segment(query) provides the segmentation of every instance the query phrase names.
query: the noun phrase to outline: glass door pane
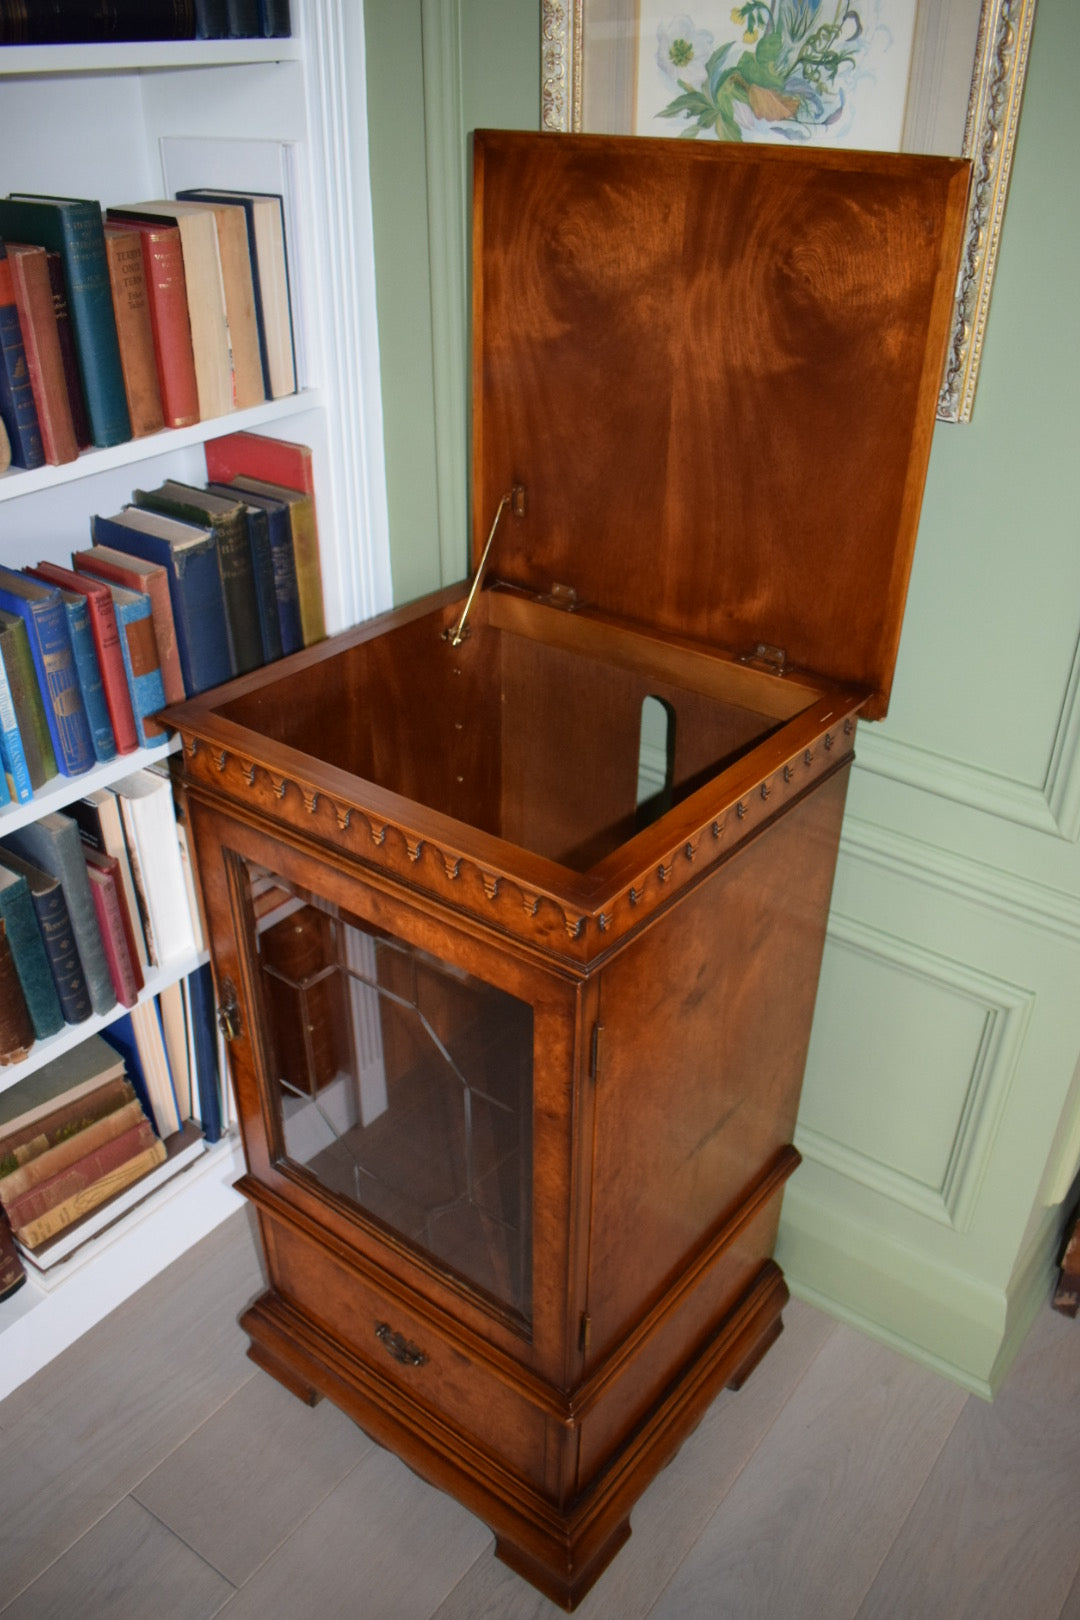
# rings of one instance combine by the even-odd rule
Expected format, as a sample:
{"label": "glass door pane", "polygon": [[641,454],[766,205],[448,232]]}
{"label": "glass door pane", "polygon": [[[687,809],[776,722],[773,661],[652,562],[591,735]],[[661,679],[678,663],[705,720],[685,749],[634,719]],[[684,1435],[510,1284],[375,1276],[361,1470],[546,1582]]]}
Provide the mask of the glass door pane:
{"label": "glass door pane", "polygon": [[246,866],[255,919],[255,946],[272,1064],[271,1095],[280,1117],[286,1159],[506,1306],[528,1318],[531,1304],[531,1137],[533,1016],[530,1005],[446,962],[364,923],[258,866]]}

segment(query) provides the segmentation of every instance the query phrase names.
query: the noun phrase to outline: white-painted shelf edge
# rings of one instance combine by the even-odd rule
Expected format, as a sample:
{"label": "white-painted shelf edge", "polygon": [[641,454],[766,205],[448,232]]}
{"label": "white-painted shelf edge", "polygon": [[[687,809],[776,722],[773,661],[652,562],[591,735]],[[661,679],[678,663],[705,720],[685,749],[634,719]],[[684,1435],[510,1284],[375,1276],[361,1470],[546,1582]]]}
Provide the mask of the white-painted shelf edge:
{"label": "white-painted shelf edge", "polygon": [[0,1307],[0,1399],[4,1398],[233,1213],[244,1202],[232,1184],[244,1169],[239,1139],[231,1134],[212,1146],[118,1221],[60,1264],[63,1274],[47,1293],[29,1275],[25,1284]]}
{"label": "white-painted shelf edge", "polygon": [[169,428],[104,449],[87,449],[74,462],[44,466],[30,470],[12,468],[0,476],[0,502],[53,489],[119,467],[126,467],[240,430],[253,430],[319,406],[319,392],[309,389],[181,428]]}
{"label": "white-painted shelf edge", "polygon": [[0,77],[41,77],[169,71],[191,68],[233,67],[295,60],[303,51],[296,36],[270,39],[259,38],[144,41],[41,45],[11,45],[0,48]]}

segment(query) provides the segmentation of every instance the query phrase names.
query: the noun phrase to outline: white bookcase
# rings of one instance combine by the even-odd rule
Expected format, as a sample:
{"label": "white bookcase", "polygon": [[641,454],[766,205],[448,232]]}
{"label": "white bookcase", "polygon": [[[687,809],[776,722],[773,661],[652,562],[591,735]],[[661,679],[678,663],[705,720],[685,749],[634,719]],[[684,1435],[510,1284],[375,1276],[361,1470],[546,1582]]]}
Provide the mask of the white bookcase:
{"label": "white bookcase", "polygon": [[[136,486],[149,487],[170,476],[198,483],[205,478],[202,444],[221,433],[247,427],[312,446],[328,630],[332,633],[390,605],[390,571],[383,464],[368,174],[362,9],[343,0],[292,0],[292,39],[0,48],[0,195],[16,190],[95,198],[105,206],[169,194],[172,166],[206,150],[208,183],[269,190],[252,171],[252,154],[278,156],[288,189],[292,231],[289,248],[300,373],[298,394],[216,420],[83,454],[74,464],[0,476],[0,561],[15,567],[45,559],[67,564],[72,550],[88,543],[90,515],[118,510]],[[0,1308],[0,1398],[6,1395],[239,1206],[232,1184],[242,1167],[238,1143],[229,1135],[53,1271],[46,1290],[31,1279]],[[114,766],[53,785],[31,805],[0,810],[0,833],[138,766],[140,757],[130,755]],[[36,1059],[0,1072],[0,1088],[18,1082]]]}

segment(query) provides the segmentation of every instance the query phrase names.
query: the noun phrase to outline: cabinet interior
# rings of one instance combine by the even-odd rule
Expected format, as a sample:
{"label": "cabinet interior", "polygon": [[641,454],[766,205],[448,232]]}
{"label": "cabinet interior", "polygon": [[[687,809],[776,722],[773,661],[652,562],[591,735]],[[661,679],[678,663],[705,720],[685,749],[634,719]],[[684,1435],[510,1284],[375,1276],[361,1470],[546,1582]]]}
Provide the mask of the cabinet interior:
{"label": "cabinet interior", "polygon": [[[761,743],[821,695],[819,689],[675,643],[494,592],[479,597],[467,639],[455,649],[443,635],[448,614],[436,610],[351,646],[218,706],[222,718],[579,873],[588,872],[622,844]],[[659,764],[647,791],[639,783],[645,705],[653,708],[652,735]]]}

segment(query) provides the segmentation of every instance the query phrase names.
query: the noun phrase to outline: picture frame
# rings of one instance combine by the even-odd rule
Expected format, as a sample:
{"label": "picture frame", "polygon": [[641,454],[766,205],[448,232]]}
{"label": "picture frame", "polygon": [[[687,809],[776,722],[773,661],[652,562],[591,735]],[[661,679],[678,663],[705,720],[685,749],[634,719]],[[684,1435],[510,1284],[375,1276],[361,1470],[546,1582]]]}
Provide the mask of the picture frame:
{"label": "picture frame", "polygon": [[[899,149],[966,156],[972,161],[973,173],[953,321],[938,402],[938,419],[953,422],[971,421],[999,246],[1037,0],[918,0]],[[642,41],[639,0],[541,0],[541,128],[551,131],[631,133],[626,87],[635,78]],[[672,13],[694,12],[694,0],[673,0]],[[657,131],[677,135],[687,133],[685,123]]]}

